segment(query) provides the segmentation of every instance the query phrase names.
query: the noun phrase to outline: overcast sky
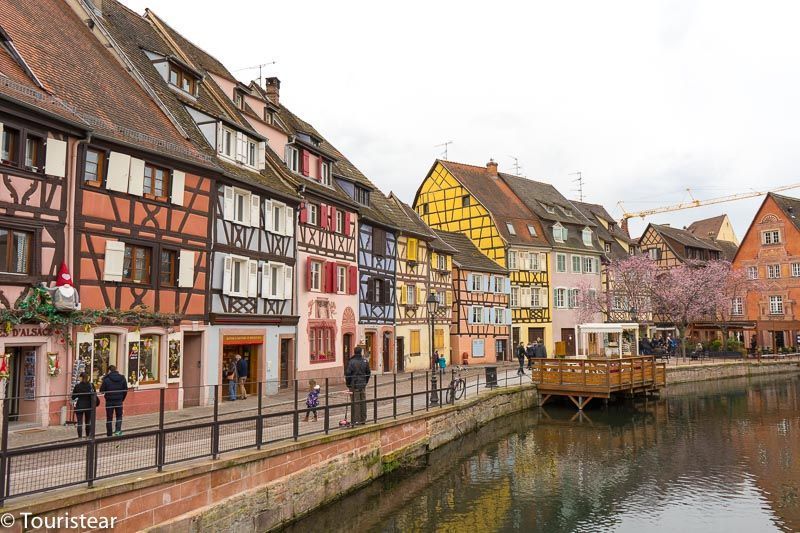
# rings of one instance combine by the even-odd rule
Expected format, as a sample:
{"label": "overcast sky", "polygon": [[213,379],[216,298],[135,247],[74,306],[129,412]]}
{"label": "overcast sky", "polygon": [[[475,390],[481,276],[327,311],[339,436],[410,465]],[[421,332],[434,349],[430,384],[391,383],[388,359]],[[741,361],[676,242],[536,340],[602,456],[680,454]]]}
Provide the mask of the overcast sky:
{"label": "overcast sky", "polygon": [[[259,70],[242,68],[273,61],[263,72],[281,78],[281,101],[319,130],[385,192],[392,190],[409,203],[433,160],[444,150],[434,146],[450,140],[449,160],[481,165],[494,157],[503,171],[514,172],[512,155],[519,158],[523,176],[553,183],[565,196],[577,200],[573,172],[583,172],[585,200],[603,204],[617,218],[621,213],[616,203],[622,199],[629,212],[687,200],[686,187],[701,199],[800,182],[798,138],[800,119],[800,39],[798,2],[666,1],[469,2],[463,1],[389,2],[232,0],[209,2],[186,0],[122,0],[140,14],[146,7],[221,61],[243,81],[256,78]],[[649,220],[677,225],[728,212],[741,239],[762,198],[758,198],[657,216]],[[641,233],[643,222],[635,222],[631,233]],[[800,188],[786,193],[800,196]]]}

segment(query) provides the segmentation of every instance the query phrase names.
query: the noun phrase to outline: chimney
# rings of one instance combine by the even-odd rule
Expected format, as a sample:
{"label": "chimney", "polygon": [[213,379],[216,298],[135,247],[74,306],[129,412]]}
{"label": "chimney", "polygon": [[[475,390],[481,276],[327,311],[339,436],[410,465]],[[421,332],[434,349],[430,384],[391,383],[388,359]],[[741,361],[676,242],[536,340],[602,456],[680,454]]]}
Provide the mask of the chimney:
{"label": "chimney", "polygon": [[276,77],[270,77],[265,79],[265,84],[266,94],[269,100],[276,105],[280,105],[279,99],[280,85],[280,80]]}
{"label": "chimney", "polygon": [[628,218],[623,218],[620,222],[620,227],[623,232],[627,235],[630,236],[628,222]]}
{"label": "chimney", "polygon": [[498,175],[498,165],[493,159],[489,159],[491,160],[486,164],[487,172],[490,176],[495,177]]}

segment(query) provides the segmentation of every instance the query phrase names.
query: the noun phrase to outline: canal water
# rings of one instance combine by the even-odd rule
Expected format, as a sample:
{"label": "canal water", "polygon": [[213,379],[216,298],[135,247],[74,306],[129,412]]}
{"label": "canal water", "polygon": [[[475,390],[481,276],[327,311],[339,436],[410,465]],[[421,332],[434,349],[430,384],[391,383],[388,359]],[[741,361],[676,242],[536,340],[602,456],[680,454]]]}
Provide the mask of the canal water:
{"label": "canal water", "polygon": [[452,531],[473,533],[497,531],[616,531],[725,532],[800,531],[800,377],[792,376],[724,380],[671,387],[659,400],[608,406],[591,405],[581,417],[571,406],[555,405],[500,419],[474,433],[429,454],[426,467],[389,475],[311,515],[287,529],[292,532],[365,531]]}

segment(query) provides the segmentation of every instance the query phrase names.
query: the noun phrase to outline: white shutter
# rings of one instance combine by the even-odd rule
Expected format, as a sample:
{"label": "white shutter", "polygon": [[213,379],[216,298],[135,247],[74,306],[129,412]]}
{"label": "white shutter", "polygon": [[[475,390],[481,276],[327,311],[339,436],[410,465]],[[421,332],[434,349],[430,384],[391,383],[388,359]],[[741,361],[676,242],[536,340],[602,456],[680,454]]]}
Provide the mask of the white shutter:
{"label": "white shutter", "polygon": [[216,135],[217,153],[223,153],[223,145],[224,131],[221,122],[217,122]]}
{"label": "white shutter", "polygon": [[131,157],[129,167],[128,190],[129,193],[139,196],[143,196],[143,183],[145,167],[145,163],[143,160]]}
{"label": "white shutter", "polygon": [[600,261],[597,257],[593,259],[594,263],[594,273],[599,274],[600,272]]}
{"label": "white shutter", "polygon": [[474,306],[468,306],[467,309],[468,314],[467,319],[468,324],[472,324],[474,323],[473,318],[473,312]]}
{"label": "white shutter", "polygon": [[248,276],[247,289],[246,293],[248,297],[254,297],[258,295],[258,261],[254,260],[247,260]]}
{"label": "white shutter", "polygon": [[195,252],[188,250],[181,250],[179,254],[179,266],[178,287],[183,288],[190,288],[194,286],[194,270]]}
{"label": "white shutter", "polygon": [[[51,138],[49,138],[46,143],[45,170],[46,174],[59,177],[65,177],[66,171],[66,162],[67,142]],[[2,125],[0,125],[0,138],[2,138]]]}
{"label": "white shutter", "polygon": [[266,298],[269,296],[270,280],[270,267],[269,263],[265,262],[261,262],[262,273],[261,276],[261,289],[260,293],[262,298]]}
{"label": "white shutter", "polygon": [[250,199],[250,214],[249,218],[250,226],[256,227],[260,227],[260,197],[257,195],[251,194]]}
{"label": "white shutter", "polygon": [[484,314],[488,315],[484,317],[484,323],[491,324],[494,322],[495,315],[496,313],[494,307],[490,307],[485,309],[486,313]]}
{"label": "white shutter", "polygon": [[294,236],[294,228],[295,222],[294,209],[288,206],[287,205],[285,209],[286,215],[286,222],[284,235],[291,237]]}
{"label": "white shutter", "polygon": [[264,227],[267,231],[272,232],[277,232],[278,228],[273,228],[273,218],[274,220],[273,211],[273,204],[271,200],[267,199],[266,198],[265,203]]}
{"label": "white shutter", "polygon": [[512,325],[513,321],[512,316],[512,311],[509,307],[509,309],[506,309],[506,325]]}
{"label": "white shutter", "polygon": [[284,268],[284,287],[283,285],[284,293],[284,299],[291,300],[293,296],[293,267],[286,265]]}
{"label": "white shutter", "polygon": [[258,144],[257,153],[257,161],[256,165],[259,170],[266,169],[266,142],[261,140]]}
{"label": "white shutter", "polygon": [[224,220],[232,221],[234,217],[234,191],[233,187],[229,186],[224,186],[224,211],[223,216]]}
{"label": "white shutter", "polygon": [[128,192],[128,185],[130,166],[130,156],[122,153],[112,151],[109,156],[106,183],[107,189],[120,192]]}
{"label": "white shutter", "polygon": [[235,147],[236,151],[235,156],[236,161],[244,163],[245,161],[245,138],[243,133],[236,131],[236,143]]}
{"label": "white shutter", "polygon": [[490,286],[491,276],[487,275],[482,275],[482,279],[483,291],[486,292],[490,292]]}
{"label": "white shutter", "polygon": [[226,254],[224,257],[224,264],[223,283],[222,290],[223,294],[227,295],[231,295],[232,275],[232,264],[233,260],[230,254]]}
{"label": "white shutter", "polygon": [[505,288],[504,293],[508,295],[512,294],[511,293],[511,282],[510,278],[505,278]]}
{"label": "white shutter", "polygon": [[532,306],[532,302],[531,289],[530,287],[522,287],[520,290],[520,307],[524,308],[528,308]]}
{"label": "white shutter", "polygon": [[112,240],[106,240],[104,264],[104,273],[103,280],[117,282],[122,281],[122,277],[124,260],[124,254],[125,246],[124,242]]}
{"label": "white shutter", "polygon": [[176,205],[183,207],[185,182],[185,172],[178,170],[172,170],[171,197],[171,202]]}
{"label": "white shutter", "polygon": [[548,306],[548,301],[549,293],[547,289],[548,288],[541,288],[539,289],[540,293],[540,307],[545,308],[549,307]]}
{"label": "white shutter", "polygon": [[547,254],[545,253],[540,253],[539,256],[539,270],[542,271],[546,271],[547,269]]}

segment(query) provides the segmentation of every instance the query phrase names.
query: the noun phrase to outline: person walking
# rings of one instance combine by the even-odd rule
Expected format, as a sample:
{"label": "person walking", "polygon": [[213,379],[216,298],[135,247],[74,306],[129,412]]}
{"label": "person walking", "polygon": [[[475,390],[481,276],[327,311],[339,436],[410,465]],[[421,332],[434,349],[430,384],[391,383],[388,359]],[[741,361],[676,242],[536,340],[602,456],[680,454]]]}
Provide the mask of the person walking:
{"label": "person walking", "polygon": [[249,376],[249,366],[248,361],[242,358],[240,354],[236,354],[235,361],[238,381],[241,392],[239,399],[246,400],[247,396],[246,383]]}
{"label": "person walking", "polygon": [[362,348],[359,346],[354,349],[354,354],[348,362],[345,372],[346,385],[352,394],[352,414],[351,419],[353,425],[363,425],[366,421],[366,394],[365,390],[370,378],[371,372],[369,366],[362,356]]}
{"label": "person walking", "polygon": [[101,384],[100,392],[104,393],[106,416],[106,432],[108,437],[112,436],[112,421],[115,416],[115,429],[113,433],[114,436],[122,436],[123,403],[127,395],[128,390],[127,381],[117,370],[116,366],[110,365],[108,368],[108,372],[104,377]]}
{"label": "person walking", "polygon": [[533,364],[533,360],[535,356],[537,344],[534,342],[529,342],[529,343],[526,349],[527,365],[527,369],[531,371]]}
{"label": "person walking", "polygon": [[535,357],[540,358],[547,358],[547,351],[542,339],[538,338],[536,343],[535,352]]}
{"label": "person walking", "polygon": [[93,385],[89,380],[89,375],[85,372],[80,372],[80,380],[74,387],[72,393],[72,397],[77,424],[76,422],[78,438],[82,438],[84,428],[87,439],[93,435],[93,419],[96,417],[94,412],[96,407],[99,403],[99,399]]}
{"label": "person walking", "polygon": [[237,395],[238,375],[236,362],[232,358],[226,366],[224,374],[226,381],[227,379],[229,394],[229,401],[237,401]]}
{"label": "person walking", "polygon": [[309,421],[309,415],[313,414],[314,421],[317,421],[317,410],[319,403],[320,389],[320,385],[317,384],[315,380],[311,379],[309,382],[309,391],[307,395],[306,404],[308,410],[305,416],[305,422]]}
{"label": "person walking", "polygon": [[519,366],[517,372],[517,376],[525,375],[524,369],[524,365],[526,354],[525,344],[521,340],[520,342],[517,349],[517,355]]}

